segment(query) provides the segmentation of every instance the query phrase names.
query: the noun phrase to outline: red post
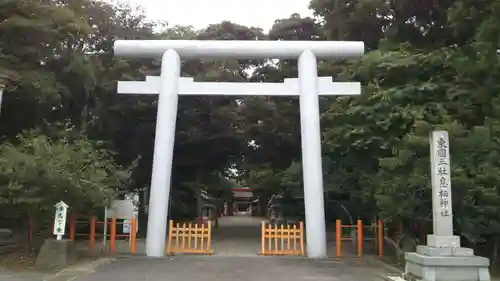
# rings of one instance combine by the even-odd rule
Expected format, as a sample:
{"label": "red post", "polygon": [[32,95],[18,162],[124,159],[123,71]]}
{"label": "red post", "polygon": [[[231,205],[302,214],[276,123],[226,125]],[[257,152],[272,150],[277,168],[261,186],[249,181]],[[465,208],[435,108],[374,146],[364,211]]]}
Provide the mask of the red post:
{"label": "red post", "polygon": [[54,223],[56,223],[52,220],[51,222],[50,229],[49,237],[52,237],[54,232]]}
{"label": "red post", "polygon": [[132,219],[131,224],[130,241],[130,250],[131,254],[135,254],[136,250],[136,237],[137,221],[135,215]]}
{"label": "red post", "polygon": [[34,222],[32,214],[29,214],[29,246],[29,250],[30,254],[33,246],[33,236],[34,226]]}
{"label": "red post", "polygon": [[358,245],[357,244],[358,252],[358,256],[361,257],[362,257],[363,253],[363,227],[362,220],[357,220],[358,240],[357,239]]}
{"label": "red post", "polygon": [[378,241],[378,253],[379,257],[381,257],[383,256],[384,244],[383,227],[383,225],[382,220],[378,220],[377,233],[379,234],[377,235]]}
{"label": "red post", "polygon": [[113,217],[111,222],[110,237],[110,248],[112,253],[116,253],[116,224],[117,220],[116,217]]}
{"label": "red post", "polygon": [[71,215],[70,222],[70,231],[69,235],[70,240],[74,241],[75,240],[76,232],[76,217],[75,215]]}
{"label": "red post", "polygon": [[341,220],[337,219],[336,222],[336,256],[340,258],[341,256],[341,245],[342,229]]}
{"label": "red post", "polygon": [[90,225],[89,242],[89,247],[91,250],[94,249],[95,244],[96,220],[96,216],[94,215],[93,214],[90,218]]}

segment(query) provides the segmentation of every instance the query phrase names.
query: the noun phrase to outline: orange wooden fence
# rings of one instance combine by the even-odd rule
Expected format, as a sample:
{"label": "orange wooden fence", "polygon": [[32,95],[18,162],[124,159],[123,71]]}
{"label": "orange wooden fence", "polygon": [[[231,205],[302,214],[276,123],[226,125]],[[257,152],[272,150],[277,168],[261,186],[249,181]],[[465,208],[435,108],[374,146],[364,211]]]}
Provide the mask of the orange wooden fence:
{"label": "orange wooden fence", "polygon": [[362,220],[357,220],[357,225],[342,225],[341,220],[336,220],[336,256],[341,258],[342,252],[342,241],[353,241],[354,237],[342,237],[342,228],[356,228],[357,232],[356,238],[357,250],[357,254],[359,257],[363,257],[363,244],[365,239],[374,239],[372,238],[364,238],[364,228],[368,228],[375,229],[376,249],[377,247],[378,254],[381,258],[383,255],[383,225],[381,220],[378,220],[376,226],[363,226]]}
{"label": "orange wooden fence", "polygon": [[[131,227],[130,233],[126,234],[117,234],[117,225],[121,224],[122,226],[125,222],[117,222],[117,219],[113,217],[111,220],[105,222],[103,221],[97,221],[96,216],[91,216],[88,221],[83,220],[79,221],[76,216],[71,216],[70,221],[69,239],[74,241],[77,236],[88,236],[89,246],[91,250],[95,248],[96,237],[101,237],[105,238],[109,237],[109,248],[111,253],[116,253],[116,240],[122,238],[128,239],[130,242],[130,253],[135,255],[136,249],[136,240],[137,220],[135,217],[130,221]],[[107,224],[109,228],[109,234],[104,237],[105,235],[101,233],[99,234],[96,233],[96,225]],[[76,233],[76,224],[89,224],[89,233]]]}
{"label": "orange wooden fence", "polygon": [[278,227],[277,223],[273,225],[262,221],[262,227],[261,255],[304,255],[304,231],[303,222],[300,222],[298,227],[294,224],[292,228],[287,224],[285,228],[283,224]]}
{"label": "orange wooden fence", "polygon": [[166,250],[166,254],[179,253],[208,254],[213,254],[211,246],[211,232],[212,228],[211,221],[207,221],[207,225],[203,224],[183,223],[182,225],[178,223],[174,224],[173,220],[170,220],[169,225],[168,245]]}

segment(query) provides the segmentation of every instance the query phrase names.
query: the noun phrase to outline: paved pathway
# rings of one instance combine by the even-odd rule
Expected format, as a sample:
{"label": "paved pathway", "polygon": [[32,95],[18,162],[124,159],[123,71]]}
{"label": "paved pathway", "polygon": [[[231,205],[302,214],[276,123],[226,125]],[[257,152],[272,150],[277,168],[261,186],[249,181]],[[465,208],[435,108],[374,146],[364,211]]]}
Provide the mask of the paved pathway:
{"label": "paved pathway", "polygon": [[[318,260],[311,260],[300,257],[262,257],[257,255],[260,249],[260,230],[261,218],[236,216],[219,218],[219,227],[213,229],[213,249],[216,254],[209,256],[177,255],[171,258],[159,259],[152,259],[144,257],[139,257],[112,259],[102,259],[92,262],[73,266],[53,276],[4,275],[0,274],[0,280],[21,281],[128,281],[146,280],[151,281],[163,281],[167,280],[184,281],[276,281],[304,280],[337,281],[382,281],[381,276],[398,275],[370,259],[362,260],[345,256],[342,261],[334,259]],[[139,244],[138,248],[142,251],[143,245]],[[124,250],[129,247],[124,243]],[[330,245],[329,249],[335,248]]]}
{"label": "paved pathway", "polygon": [[[219,218],[219,227],[213,229],[213,235],[212,244],[215,255],[224,256],[256,256],[260,250],[261,236],[261,223],[265,218],[242,216],[229,216]],[[342,252],[343,257],[356,257],[352,242],[344,241]],[[335,244],[335,237],[332,236],[328,238],[327,252],[329,257],[336,257]]]}
{"label": "paved pathway", "polygon": [[45,273],[31,272],[9,272],[5,270],[2,269],[3,272],[0,273],[0,280],[4,281],[40,281],[49,276],[50,275]]}
{"label": "paved pathway", "polygon": [[215,255],[209,256],[177,255],[167,259],[131,258],[123,258],[101,266],[93,273],[80,276],[74,281],[92,281],[96,280],[117,281],[134,281],[139,280],[158,281],[162,280],[189,281],[201,280],[206,281],[277,281],[302,280],[363,281],[382,280],[381,276],[393,275],[394,273],[369,260],[346,258],[341,261],[335,259],[319,260],[311,260],[300,257],[262,257],[257,255],[260,249],[260,230],[261,218],[237,216],[219,218],[219,227],[213,229],[213,235],[212,244]]}
{"label": "paved pathway", "polygon": [[[219,218],[218,227],[213,229],[212,247],[216,256],[256,256],[260,250],[261,236],[261,223],[263,218],[243,216],[229,216]],[[353,247],[353,243],[345,241],[342,246],[343,257],[355,257]],[[120,254],[129,254],[129,245],[128,241],[117,241],[117,249]],[[335,257],[335,237],[328,237],[328,257]],[[145,239],[137,239],[137,254],[141,255],[145,254]],[[86,248],[89,242],[82,242],[81,247]],[[102,247],[102,243],[95,244],[98,248]]]}
{"label": "paved pathway", "polygon": [[213,240],[212,245],[215,255],[222,256],[256,256],[260,250],[261,234],[261,218],[242,216],[230,216],[219,218],[219,227],[213,229]]}
{"label": "paved pathway", "polygon": [[123,258],[111,263],[102,265],[95,272],[77,277],[74,281],[94,281],[98,280],[115,281],[135,281],[139,280],[156,281],[174,280],[179,281],[262,281],[297,281],[301,280],[336,281],[382,281],[381,276],[391,274],[385,270],[365,262],[326,260],[316,261],[302,258],[268,257],[236,257],[212,256],[208,257],[196,256],[176,256],[166,260],[142,258]]}

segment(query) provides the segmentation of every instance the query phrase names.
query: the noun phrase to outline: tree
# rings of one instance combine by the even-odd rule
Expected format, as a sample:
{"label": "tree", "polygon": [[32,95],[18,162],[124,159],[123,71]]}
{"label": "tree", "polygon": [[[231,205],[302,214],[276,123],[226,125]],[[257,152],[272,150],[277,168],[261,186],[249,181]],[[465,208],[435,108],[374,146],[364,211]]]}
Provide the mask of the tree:
{"label": "tree", "polygon": [[40,130],[34,130],[26,131],[18,135],[15,142],[4,143],[0,148],[0,160],[1,164],[0,173],[0,203],[2,207],[17,210],[21,214],[44,215],[48,211],[49,217],[55,203],[61,200],[66,202],[71,208],[73,212],[90,213],[96,208],[107,206],[130,180],[132,167],[125,168],[118,165],[113,161],[112,154],[95,143],[91,142],[83,135],[74,134],[73,128],[67,127],[62,130],[57,128],[57,135],[51,137],[43,134]]}

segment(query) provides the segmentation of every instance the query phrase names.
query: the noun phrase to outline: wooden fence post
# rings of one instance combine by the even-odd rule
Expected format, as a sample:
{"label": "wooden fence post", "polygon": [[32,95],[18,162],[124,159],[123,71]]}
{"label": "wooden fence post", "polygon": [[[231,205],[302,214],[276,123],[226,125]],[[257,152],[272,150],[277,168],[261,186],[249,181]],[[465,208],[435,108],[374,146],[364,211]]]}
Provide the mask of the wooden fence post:
{"label": "wooden fence post", "polygon": [[305,254],[304,249],[304,223],[302,221],[299,223],[300,229],[300,243],[301,251],[301,255],[304,255]]}
{"label": "wooden fence post", "polygon": [[357,234],[358,242],[357,240],[358,256],[361,257],[362,257],[363,253],[363,225],[362,220],[357,220],[357,224],[358,236]]}
{"label": "wooden fence post", "polygon": [[378,225],[377,229],[378,233],[377,237],[378,239],[378,253],[379,257],[381,257],[383,256],[384,246],[383,225],[382,220],[378,220]]}
{"label": "wooden fence post", "polygon": [[[166,249],[167,254],[171,254],[172,252],[173,234],[174,224],[173,220],[170,220],[169,223],[168,234],[168,238],[167,251]],[[202,244],[203,246],[203,242],[201,242]]]}
{"label": "wooden fence post", "polygon": [[336,221],[336,256],[340,258],[341,256],[341,246],[342,228],[341,221],[342,220],[338,219]]}
{"label": "wooden fence post", "polygon": [[28,242],[29,250],[28,250],[30,254],[31,254],[33,246],[33,238],[34,226],[34,222],[33,215],[31,214],[29,214],[29,238],[28,236],[29,241]]}
{"label": "wooden fence post", "polygon": [[263,220],[261,223],[261,255],[265,255],[266,248],[265,246],[266,242],[265,238],[266,234],[266,224]]}
{"label": "wooden fence post", "polygon": [[95,244],[96,220],[96,216],[94,215],[93,214],[90,218],[90,225],[89,242],[89,247],[91,250],[94,249]]}
{"label": "wooden fence post", "polygon": [[116,253],[116,226],[117,220],[115,216],[114,215],[111,221],[110,238],[110,245],[111,253]]}
{"label": "wooden fence post", "polygon": [[69,236],[70,240],[75,241],[76,231],[76,215],[72,214],[70,218],[70,231]]}
{"label": "wooden fence post", "polygon": [[136,235],[137,223],[136,225],[137,220],[135,216],[132,218],[131,225],[130,241],[131,240],[130,246],[130,250],[131,254],[135,254],[136,250]]}
{"label": "wooden fence post", "polygon": [[207,246],[207,250],[211,249],[211,244],[212,232],[211,234],[212,229],[212,225],[210,219],[208,222],[208,235],[207,239],[208,237]]}

